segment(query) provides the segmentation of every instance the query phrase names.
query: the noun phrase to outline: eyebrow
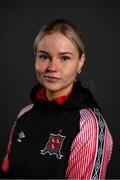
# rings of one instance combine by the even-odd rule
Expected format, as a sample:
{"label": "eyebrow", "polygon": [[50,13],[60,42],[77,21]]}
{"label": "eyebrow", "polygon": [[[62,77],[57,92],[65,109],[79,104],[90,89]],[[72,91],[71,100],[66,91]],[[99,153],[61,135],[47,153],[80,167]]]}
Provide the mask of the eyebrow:
{"label": "eyebrow", "polygon": [[[49,55],[50,54],[46,51],[42,50],[38,50],[37,52],[45,53]],[[58,54],[69,54],[73,55],[73,53],[69,52],[61,52]]]}

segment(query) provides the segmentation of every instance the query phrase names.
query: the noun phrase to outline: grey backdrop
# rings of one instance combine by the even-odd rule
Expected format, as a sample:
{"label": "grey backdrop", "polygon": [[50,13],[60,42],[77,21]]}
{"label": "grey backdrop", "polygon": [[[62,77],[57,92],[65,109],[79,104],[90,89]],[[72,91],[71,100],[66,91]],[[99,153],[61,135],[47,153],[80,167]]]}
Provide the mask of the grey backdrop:
{"label": "grey backdrop", "polygon": [[86,40],[87,52],[87,56],[86,63],[82,72],[81,76],[89,78],[94,86],[92,90],[103,110],[105,117],[113,138],[114,144],[112,158],[108,167],[107,178],[111,179],[120,178],[119,166],[120,160],[120,120],[119,116],[120,100],[119,92],[120,88],[120,79],[119,81],[120,74],[119,70],[120,64],[120,19],[119,21],[120,13],[120,8],[119,1],[113,0],[94,1],[92,0],[77,0],[68,0],[60,1],[56,0],[22,1],[14,1],[1,1],[0,4],[0,162],[1,162],[5,154],[6,149],[9,137],[10,129],[14,121],[19,110],[30,102],[30,98],[29,96],[31,88],[37,83],[34,70],[34,59],[32,49],[34,39],[38,31],[43,24],[54,18],[66,18],[72,20],[80,26]]}

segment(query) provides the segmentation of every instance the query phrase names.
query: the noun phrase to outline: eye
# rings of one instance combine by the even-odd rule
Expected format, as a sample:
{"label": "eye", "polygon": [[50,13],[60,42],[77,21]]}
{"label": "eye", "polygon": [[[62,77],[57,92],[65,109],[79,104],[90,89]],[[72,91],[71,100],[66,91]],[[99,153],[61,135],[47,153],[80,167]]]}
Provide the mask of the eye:
{"label": "eye", "polygon": [[68,56],[63,56],[60,58],[64,61],[70,60],[72,58]]}
{"label": "eye", "polygon": [[49,58],[49,56],[47,55],[38,55],[39,59],[42,60],[48,60]]}

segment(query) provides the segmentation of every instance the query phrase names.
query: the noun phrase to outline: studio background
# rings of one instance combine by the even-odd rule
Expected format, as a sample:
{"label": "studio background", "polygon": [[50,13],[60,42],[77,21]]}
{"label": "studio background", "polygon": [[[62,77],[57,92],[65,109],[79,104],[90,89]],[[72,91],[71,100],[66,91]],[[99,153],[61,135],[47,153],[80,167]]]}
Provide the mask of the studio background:
{"label": "studio background", "polygon": [[119,116],[120,100],[119,92],[120,92],[120,72],[119,68],[120,66],[120,22],[119,18],[120,16],[120,3],[114,0],[93,1],[69,0],[60,1],[56,0],[22,1],[9,1],[1,1],[0,4],[0,164],[6,151],[10,130],[20,109],[30,103],[30,92],[32,88],[37,82],[34,69],[33,42],[39,30],[43,24],[55,18],[65,18],[73,21],[78,24],[85,37],[87,52],[86,62],[80,77],[88,78],[92,86],[91,90],[96,97],[104,113],[105,118],[113,138],[114,143],[112,157],[108,167],[107,178],[112,179],[119,179],[120,177],[119,167],[120,159],[120,120]]}

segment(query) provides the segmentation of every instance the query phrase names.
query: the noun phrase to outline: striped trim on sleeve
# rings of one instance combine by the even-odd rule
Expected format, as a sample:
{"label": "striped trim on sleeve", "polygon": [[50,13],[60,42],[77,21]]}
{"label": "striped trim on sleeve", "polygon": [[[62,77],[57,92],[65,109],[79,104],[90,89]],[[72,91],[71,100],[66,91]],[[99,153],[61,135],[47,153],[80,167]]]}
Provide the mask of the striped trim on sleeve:
{"label": "striped trim on sleeve", "polygon": [[71,153],[69,159],[68,166],[66,172],[66,178],[69,179],[104,179],[105,177],[107,165],[110,159],[111,154],[112,150],[112,139],[106,124],[102,116],[98,110],[99,109],[92,109],[88,108],[90,109],[82,109],[80,112],[81,119],[80,120],[80,131],[74,140],[71,147]]}

